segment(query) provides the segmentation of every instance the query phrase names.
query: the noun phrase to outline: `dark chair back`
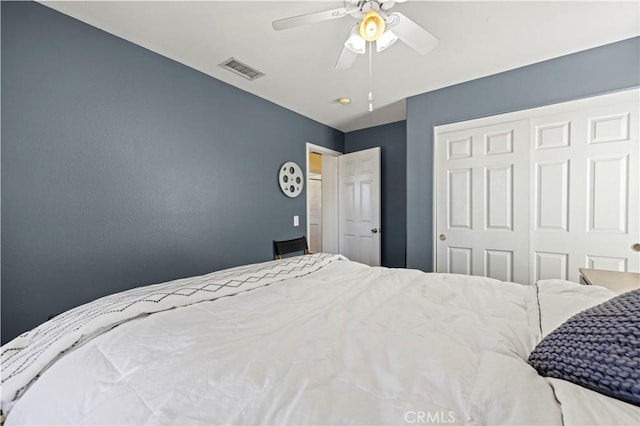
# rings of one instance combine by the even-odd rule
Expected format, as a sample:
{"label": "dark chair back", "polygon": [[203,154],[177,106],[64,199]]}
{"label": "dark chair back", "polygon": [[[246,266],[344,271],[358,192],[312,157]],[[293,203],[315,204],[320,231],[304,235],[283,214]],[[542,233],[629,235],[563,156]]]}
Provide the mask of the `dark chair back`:
{"label": "dark chair back", "polygon": [[282,259],[283,255],[296,252],[302,252],[305,254],[309,254],[309,251],[306,236],[302,236],[302,237],[294,239],[289,240],[277,241],[274,240],[274,249],[275,255],[277,259]]}

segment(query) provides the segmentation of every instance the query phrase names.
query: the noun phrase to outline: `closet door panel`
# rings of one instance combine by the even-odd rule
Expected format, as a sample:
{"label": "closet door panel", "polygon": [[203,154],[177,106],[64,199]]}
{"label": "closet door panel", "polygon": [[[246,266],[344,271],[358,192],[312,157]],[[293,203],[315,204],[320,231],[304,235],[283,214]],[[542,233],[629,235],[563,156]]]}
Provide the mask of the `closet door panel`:
{"label": "closet door panel", "polygon": [[[638,197],[640,193],[638,135],[638,102],[612,102],[607,104],[606,99],[601,106],[590,106],[530,119],[534,141],[531,152],[534,177],[532,190],[535,216],[530,239],[532,252],[559,253],[566,257],[567,268],[566,279],[579,282],[578,267],[638,272],[640,254],[632,250],[632,245],[640,239],[640,212],[638,208]],[[565,123],[563,132],[547,133],[548,139],[544,141],[545,129],[559,128],[559,123]],[[565,272],[559,273],[554,278],[564,278]],[[539,278],[534,274],[532,280]]]}
{"label": "closet door panel", "polygon": [[437,142],[443,148],[438,151],[436,192],[438,197],[436,259],[437,271],[478,275],[504,280],[525,283],[529,281],[528,236],[528,166],[529,142],[528,121],[518,120],[461,130],[438,135]]}

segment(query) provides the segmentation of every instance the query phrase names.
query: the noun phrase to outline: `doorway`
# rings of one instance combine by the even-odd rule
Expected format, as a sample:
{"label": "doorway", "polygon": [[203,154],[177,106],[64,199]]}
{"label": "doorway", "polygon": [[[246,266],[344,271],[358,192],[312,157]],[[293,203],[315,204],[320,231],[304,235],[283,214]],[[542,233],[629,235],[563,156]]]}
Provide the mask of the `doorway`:
{"label": "doorway", "polygon": [[306,172],[307,233],[310,251],[314,253],[339,253],[338,238],[338,156],[343,155],[339,152],[310,143],[306,143]]}
{"label": "doorway", "polygon": [[308,176],[308,226],[309,230],[308,232],[309,248],[312,252],[317,253],[322,252],[322,154],[315,152],[311,152],[308,159],[309,163]]}
{"label": "doorway", "polygon": [[381,204],[380,183],[381,179],[379,147],[345,154],[315,145],[307,143],[306,162],[306,170],[307,234],[311,251],[346,255],[350,259],[373,266],[379,266],[381,261]]}

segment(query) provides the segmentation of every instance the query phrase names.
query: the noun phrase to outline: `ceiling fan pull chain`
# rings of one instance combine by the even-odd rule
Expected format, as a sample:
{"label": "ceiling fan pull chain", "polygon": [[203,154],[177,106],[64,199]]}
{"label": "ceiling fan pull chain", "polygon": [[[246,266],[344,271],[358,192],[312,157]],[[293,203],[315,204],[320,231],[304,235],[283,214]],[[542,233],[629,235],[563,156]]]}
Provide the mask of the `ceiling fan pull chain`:
{"label": "ceiling fan pull chain", "polygon": [[369,79],[369,89],[368,98],[369,104],[368,111],[371,112],[373,111],[373,103],[372,82],[372,42],[370,41],[368,42],[369,46]]}

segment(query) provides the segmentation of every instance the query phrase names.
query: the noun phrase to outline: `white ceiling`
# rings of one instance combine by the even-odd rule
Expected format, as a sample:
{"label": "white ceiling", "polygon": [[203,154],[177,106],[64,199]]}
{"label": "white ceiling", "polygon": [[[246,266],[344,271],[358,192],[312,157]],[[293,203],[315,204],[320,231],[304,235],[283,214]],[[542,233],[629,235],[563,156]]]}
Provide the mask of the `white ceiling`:
{"label": "white ceiling", "polygon": [[[450,85],[640,35],[640,3],[636,0],[622,2],[606,1],[506,1],[490,2],[468,1],[411,1],[396,5],[392,10],[402,12],[438,37],[440,42],[436,49],[423,57],[400,42],[373,57],[373,87],[375,111],[368,113],[368,58],[362,54],[350,70],[335,70],[334,66],[345,39],[356,21],[349,15],[340,19],[277,32],[271,28],[271,21],[296,15],[341,7],[343,1],[231,1],[94,1],[42,2],[48,6],[303,115],[345,132],[405,119],[407,97]],[[251,82],[217,66],[230,57],[235,57],[267,75]],[[345,96],[353,99],[349,106],[339,105],[335,99]]]}

